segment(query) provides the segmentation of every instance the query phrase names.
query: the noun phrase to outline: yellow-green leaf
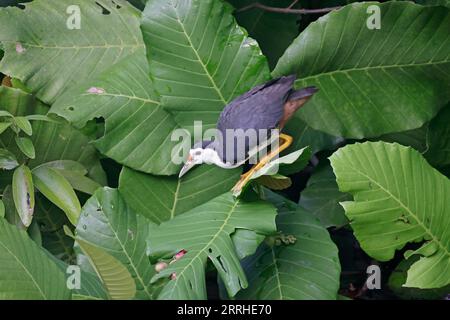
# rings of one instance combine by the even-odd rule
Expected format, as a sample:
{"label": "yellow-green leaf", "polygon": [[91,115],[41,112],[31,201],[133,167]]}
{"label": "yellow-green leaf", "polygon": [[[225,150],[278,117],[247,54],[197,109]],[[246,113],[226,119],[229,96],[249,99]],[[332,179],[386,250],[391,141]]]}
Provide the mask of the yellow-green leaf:
{"label": "yellow-green leaf", "polygon": [[75,238],[81,249],[87,257],[105,286],[110,298],[116,300],[125,300],[134,298],[136,291],[136,285],[131,275],[125,266],[104,250],[86,241],[76,238]]}

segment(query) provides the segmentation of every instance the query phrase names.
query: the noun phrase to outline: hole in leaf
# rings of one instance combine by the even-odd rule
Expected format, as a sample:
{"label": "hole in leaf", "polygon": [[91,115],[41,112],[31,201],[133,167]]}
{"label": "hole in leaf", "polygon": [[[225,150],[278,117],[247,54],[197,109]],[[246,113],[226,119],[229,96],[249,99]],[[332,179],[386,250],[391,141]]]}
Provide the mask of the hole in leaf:
{"label": "hole in leaf", "polygon": [[97,6],[98,5],[102,10],[102,14],[105,15],[109,15],[111,12],[107,9],[101,4],[97,2],[95,2]]}
{"label": "hole in leaf", "polygon": [[218,256],[217,259],[218,263],[219,261],[220,266],[225,273],[228,273],[228,271],[222,258],[222,256]]}
{"label": "hole in leaf", "polygon": [[116,9],[120,9],[122,6],[118,4],[114,1],[112,1],[113,5],[114,3],[116,7]]}

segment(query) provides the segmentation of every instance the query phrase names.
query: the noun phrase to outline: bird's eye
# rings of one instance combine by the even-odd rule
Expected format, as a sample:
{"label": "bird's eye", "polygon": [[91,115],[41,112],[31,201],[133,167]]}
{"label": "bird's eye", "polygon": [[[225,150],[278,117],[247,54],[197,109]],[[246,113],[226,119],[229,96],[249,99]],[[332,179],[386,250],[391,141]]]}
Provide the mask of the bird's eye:
{"label": "bird's eye", "polygon": [[201,151],[196,151],[195,154],[197,156],[201,155]]}

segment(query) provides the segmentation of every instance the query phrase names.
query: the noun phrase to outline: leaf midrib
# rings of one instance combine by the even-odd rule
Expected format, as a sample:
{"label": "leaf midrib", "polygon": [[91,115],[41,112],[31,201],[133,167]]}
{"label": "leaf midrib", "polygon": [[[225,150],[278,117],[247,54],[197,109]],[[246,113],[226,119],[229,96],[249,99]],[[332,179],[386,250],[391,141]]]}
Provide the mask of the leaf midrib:
{"label": "leaf midrib", "polygon": [[277,282],[278,291],[279,291],[280,300],[283,300],[283,294],[281,288],[281,282],[279,274],[279,268],[278,270],[277,259],[274,250],[274,248],[270,248],[271,252],[273,263],[275,269],[274,271],[276,276]]}
{"label": "leaf midrib", "polygon": [[170,219],[168,220],[172,220],[175,216],[175,212],[177,207],[178,201],[179,199],[178,198],[181,184],[181,180],[179,178],[177,181],[177,185],[176,189],[174,193],[174,201],[171,210],[170,215]]}
{"label": "leaf midrib", "polygon": [[0,241],[0,245],[2,245],[7,252],[16,260],[27,274],[32,281],[39,292],[44,299],[47,300],[47,298],[46,296],[37,282],[29,271],[17,256],[11,251],[8,248],[2,241]]}
{"label": "leaf midrib", "polygon": [[0,42],[5,43],[19,43],[27,47],[37,48],[44,49],[49,49],[68,50],[91,49],[98,49],[121,48],[137,48],[144,47],[144,44],[137,43],[131,44],[120,44],[114,45],[116,44],[107,45],[109,44],[101,45],[87,45],[83,46],[79,45],[67,46],[42,45],[41,45],[24,42],[9,40],[2,40]]}
{"label": "leaf midrib", "polygon": [[179,13],[176,6],[175,7],[172,1],[170,1],[170,3],[173,9],[176,14],[176,20],[180,26],[188,42],[190,47],[194,53],[197,59],[202,67],[204,71],[206,76],[209,78],[210,82],[220,98],[224,104],[226,106],[227,102],[212,76],[211,76],[201,58],[197,50],[193,44],[191,39],[184,26],[180,18]]}
{"label": "leaf midrib", "polygon": [[[141,283],[143,287],[145,292],[150,299],[152,298],[152,294],[148,291],[148,287],[147,286],[144,282],[140,275],[140,273],[134,263],[132,259],[128,254],[127,250],[126,250],[124,245],[120,239],[119,238],[115,230],[112,226],[108,218],[107,223],[114,235],[114,236],[121,247],[125,255],[129,262],[129,264],[133,269],[139,282]],[[139,226],[138,221],[136,221],[137,225]]]}
{"label": "leaf midrib", "polygon": [[304,81],[317,78],[323,76],[330,76],[334,74],[346,73],[347,74],[350,72],[358,71],[381,70],[385,69],[400,68],[409,68],[420,67],[430,65],[437,65],[446,64],[450,63],[450,60],[443,60],[441,61],[433,62],[417,63],[407,64],[387,65],[383,65],[363,67],[354,68],[340,69],[318,73],[306,76],[298,79],[297,82]]}
{"label": "leaf midrib", "polygon": [[215,233],[211,240],[200,250],[199,250],[195,256],[191,258],[188,264],[178,273],[176,278],[172,287],[170,292],[170,296],[172,296],[173,292],[175,289],[178,282],[182,277],[184,273],[201,254],[209,248],[209,247],[223,230],[228,223],[229,220],[235,211],[235,209],[239,203],[241,201],[237,200],[233,205],[230,210],[227,214],[227,216],[224,220],[222,225],[219,230]]}

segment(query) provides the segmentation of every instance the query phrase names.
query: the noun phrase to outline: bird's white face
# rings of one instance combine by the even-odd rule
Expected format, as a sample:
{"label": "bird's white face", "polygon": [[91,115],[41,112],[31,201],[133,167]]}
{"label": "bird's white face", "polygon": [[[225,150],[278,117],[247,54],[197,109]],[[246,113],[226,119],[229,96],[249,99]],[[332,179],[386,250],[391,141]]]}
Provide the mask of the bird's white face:
{"label": "bird's white face", "polygon": [[189,153],[189,157],[188,160],[189,162],[189,158],[195,164],[200,164],[204,163],[209,164],[216,164],[218,160],[220,160],[218,155],[216,151],[212,149],[208,148],[204,149],[200,148],[195,148],[197,149],[191,149]]}
{"label": "bird's white face", "polygon": [[208,148],[204,149],[200,148],[190,149],[188,158],[184,166],[180,172],[179,177],[183,176],[187,172],[191,169],[196,165],[202,164],[204,163],[209,164],[213,164],[221,166],[222,162],[219,156],[215,150]]}

